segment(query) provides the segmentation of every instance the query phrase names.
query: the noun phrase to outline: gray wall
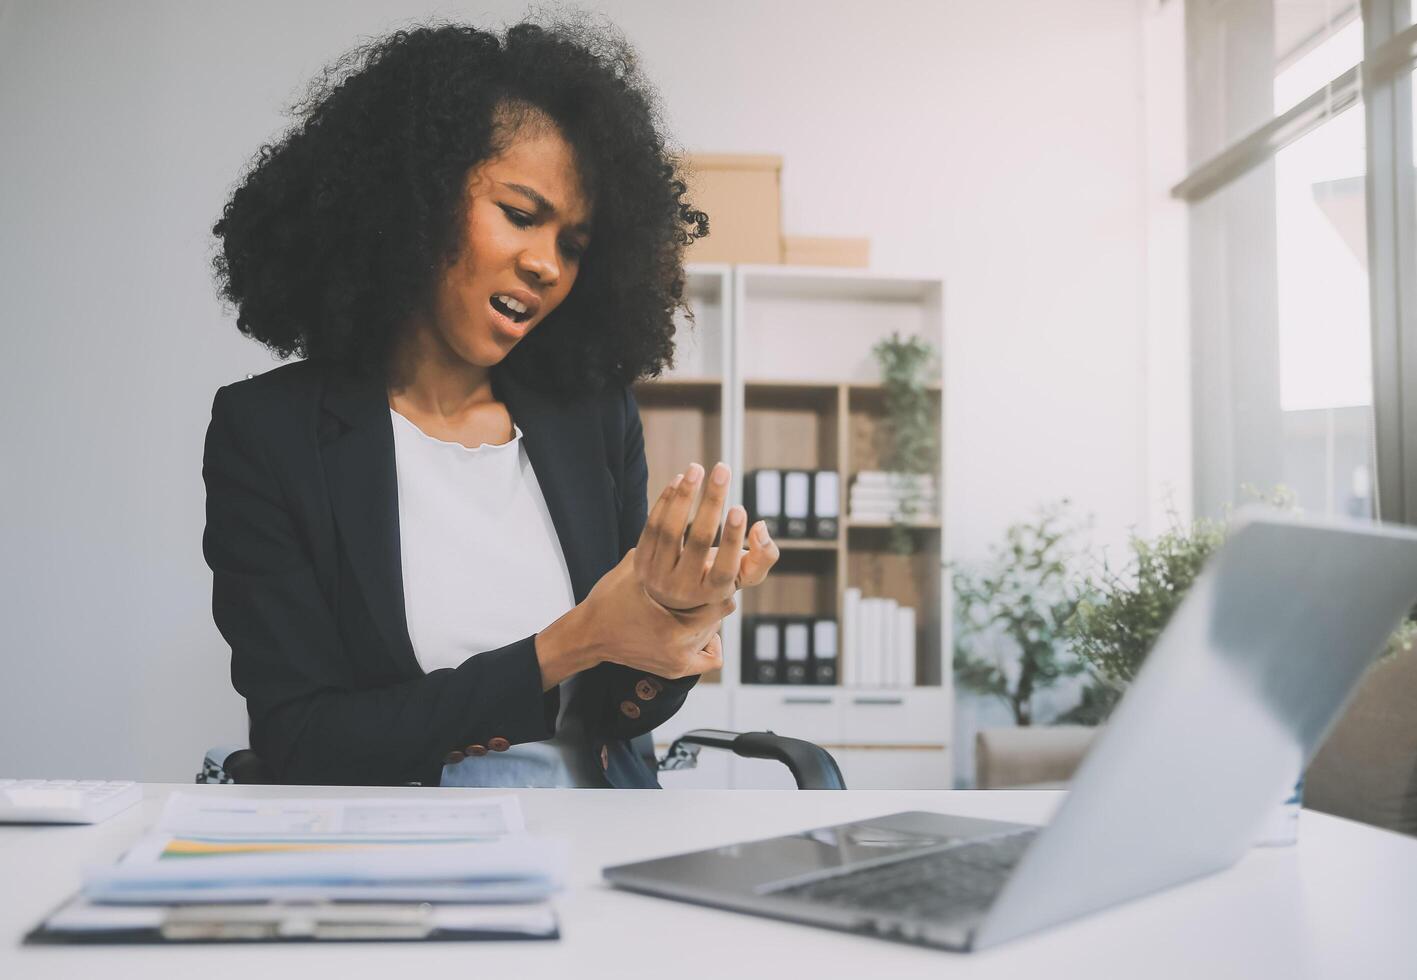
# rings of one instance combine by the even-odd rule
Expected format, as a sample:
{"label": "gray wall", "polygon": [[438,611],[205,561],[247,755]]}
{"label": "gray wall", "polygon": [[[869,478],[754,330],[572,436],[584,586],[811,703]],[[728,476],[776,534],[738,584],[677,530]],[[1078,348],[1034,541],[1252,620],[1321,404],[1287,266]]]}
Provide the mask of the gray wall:
{"label": "gray wall", "polygon": [[[244,707],[229,687],[226,648],[209,620],[210,577],[200,555],[203,495],[199,463],[211,396],[218,385],[273,365],[267,353],[241,338],[211,289],[209,228],[246,160],[285,125],[281,110],[321,66],[360,39],[434,12],[490,25],[517,19],[521,2],[440,6],[383,1],[225,4],[0,2],[0,312],[6,382],[0,389],[0,606],[5,670],[0,685],[0,774],[188,780],[205,745],[244,738]],[[736,3],[602,3],[640,49],[683,147],[784,154],[784,227],[797,234],[870,235],[877,269],[947,278],[948,542],[965,557],[1043,500],[1068,494],[1097,516],[1100,535],[1119,541],[1145,511],[1144,195],[1142,5],[1134,0]]]}

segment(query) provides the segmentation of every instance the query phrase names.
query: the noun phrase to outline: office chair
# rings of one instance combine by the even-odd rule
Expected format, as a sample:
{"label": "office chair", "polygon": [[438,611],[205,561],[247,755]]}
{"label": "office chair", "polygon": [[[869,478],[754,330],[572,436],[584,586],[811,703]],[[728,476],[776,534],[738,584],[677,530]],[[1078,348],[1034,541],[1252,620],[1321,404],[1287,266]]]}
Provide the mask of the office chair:
{"label": "office chair", "polygon": [[[631,740],[632,748],[661,772],[696,768],[699,751],[705,747],[730,751],[739,757],[775,760],[787,766],[800,789],[842,790],[846,788],[839,767],[829,752],[811,742],[778,735],[769,731],[740,733],[711,729],[695,729],[674,740],[663,759],[655,757],[653,738],[648,732]],[[264,761],[248,747],[220,746],[208,750],[195,781],[201,783],[268,784],[276,782]]]}

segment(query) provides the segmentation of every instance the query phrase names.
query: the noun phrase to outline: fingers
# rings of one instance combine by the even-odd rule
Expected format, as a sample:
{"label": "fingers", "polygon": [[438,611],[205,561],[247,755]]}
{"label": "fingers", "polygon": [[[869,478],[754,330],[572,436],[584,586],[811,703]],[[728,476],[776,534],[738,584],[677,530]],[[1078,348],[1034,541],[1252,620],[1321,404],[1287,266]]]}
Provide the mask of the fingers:
{"label": "fingers", "polygon": [[692,462],[670,494],[655,532],[655,546],[654,553],[647,566],[652,580],[658,583],[667,583],[679,560],[683,535],[693,501],[703,477],[703,467]]}
{"label": "fingers", "polygon": [[749,538],[749,551],[741,558],[736,585],[739,589],[752,587],[761,583],[780,556],[780,550],[767,532],[765,524],[760,521],[754,526]]}
{"label": "fingers", "polygon": [[705,585],[716,595],[728,594],[735,589],[743,554],[742,548],[747,528],[746,512],[743,507],[735,505],[729,509],[719,547],[714,549],[708,569],[703,578]]}
{"label": "fingers", "polygon": [[667,484],[650,510],[645,524],[636,547],[637,557],[637,568],[648,572],[658,541],[658,531],[668,505],[684,474],[679,474],[671,483]]}
{"label": "fingers", "polygon": [[676,591],[684,591],[698,587],[701,583],[701,572],[705,559],[718,531],[731,477],[730,469],[725,463],[719,462],[714,466],[705,483],[703,495],[690,528],[676,572]]}
{"label": "fingers", "polygon": [[722,649],[722,642],[720,634],[714,633],[710,637],[706,646],[699,653],[697,667],[700,673],[706,672],[721,668],[723,664]]}
{"label": "fingers", "polygon": [[[637,546],[634,565],[647,595],[666,611],[699,615],[711,610],[714,603],[739,589],[761,584],[781,555],[778,548],[760,521],[749,530],[745,509],[736,505],[729,508],[717,548],[714,543],[731,481],[730,467],[720,461],[706,477],[702,466],[695,462],[662,491],[650,511]],[[690,524],[689,516],[701,484],[704,494]]]}

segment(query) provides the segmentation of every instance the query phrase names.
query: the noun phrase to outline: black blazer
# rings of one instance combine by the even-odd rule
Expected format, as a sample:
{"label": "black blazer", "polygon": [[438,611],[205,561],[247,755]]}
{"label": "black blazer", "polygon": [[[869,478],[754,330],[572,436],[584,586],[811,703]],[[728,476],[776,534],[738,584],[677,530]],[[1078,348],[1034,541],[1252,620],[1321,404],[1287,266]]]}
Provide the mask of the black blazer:
{"label": "black blazer", "polygon": [[[214,399],[203,464],[207,496],[203,551],[213,574],[213,618],[232,650],[232,684],[247,699],[251,746],[286,784],[438,784],[446,754],[501,737],[515,744],[553,736],[561,694],[543,691],[532,636],[469,658],[456,668],[423,672],[412,648],[405,616],[392,425],[384,386],[331,365],[306,360],[220,389]],[[560,403],[493,370],[494,390],[520,428],[563,550],[577,603],[637,541],[648,515],[643,434],[635,399],[627,388]],[[681,706],[695,679],[671,681],[607,662],[572,679],[561,731],[578,745],[578,769],[603,775],[608,786],[657,787],[654,769],[630,747],[629,739],[659,726]]]}

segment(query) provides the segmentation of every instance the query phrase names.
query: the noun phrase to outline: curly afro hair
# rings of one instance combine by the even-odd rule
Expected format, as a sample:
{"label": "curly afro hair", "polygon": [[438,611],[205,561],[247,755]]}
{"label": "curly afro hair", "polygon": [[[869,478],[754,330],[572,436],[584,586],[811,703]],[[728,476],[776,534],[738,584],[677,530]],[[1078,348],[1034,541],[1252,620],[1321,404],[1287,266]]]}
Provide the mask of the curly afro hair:
{"label": "curly afro hair", "polygon": [[292,111],[298,121],[279,141],[262,147],[212,228],[221,245],[214,261],[219,293],[236,308],[238,329],[280,355],[339,362],[367,374],[388,378],[399,332],[412,316],[428,309],[439,278],[461,251],[468,171],[498,153],[508,115],[538,114],[554,123],[575,153],[596,225],[571,294],[498,366],[538,389],[570,395],[657,375],[673,362],[673,314],[683,307],[683,248],[708,232],[707,216],[688,205],[676,158],[667,150],[654,94],[639,73],[636,56],[621,35],[607,26],[521,24],[499,35],[464,25],[433,25],[398,31],[352,51],[327,68]]}

